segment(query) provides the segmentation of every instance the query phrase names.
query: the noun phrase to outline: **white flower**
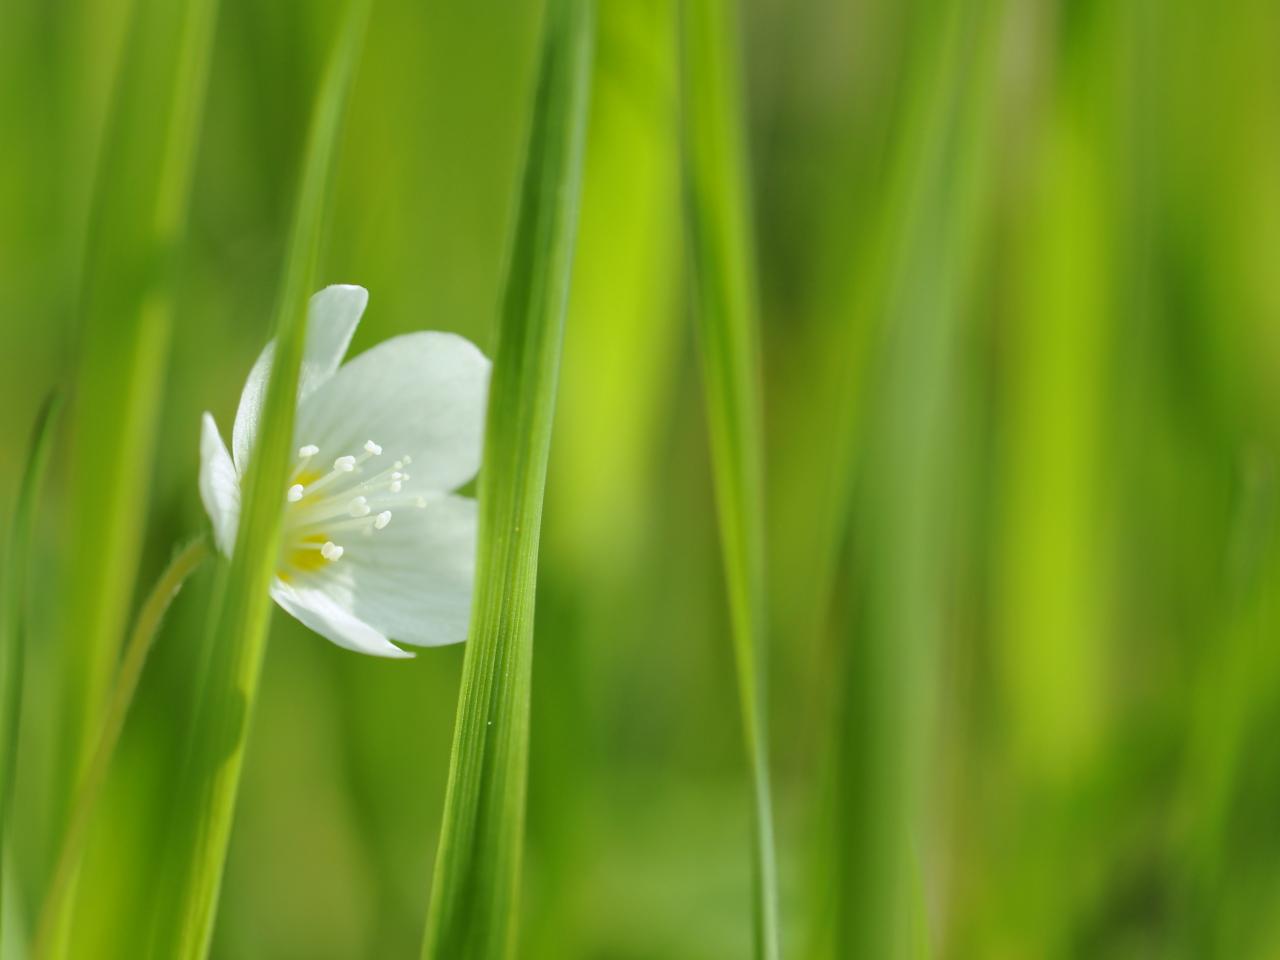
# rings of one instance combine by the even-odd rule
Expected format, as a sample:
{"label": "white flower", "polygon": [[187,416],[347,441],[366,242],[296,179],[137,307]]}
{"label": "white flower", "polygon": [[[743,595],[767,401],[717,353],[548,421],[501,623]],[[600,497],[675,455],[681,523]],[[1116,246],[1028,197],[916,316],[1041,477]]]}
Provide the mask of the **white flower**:
{"label": "white flower", "polygon": [[[283,516],[281,547],[270,595],[285,611],[341,647],[384,657],[412,657],[389,639],[424,647],[459,642],[466,638],[473,584],[476,531],[476,502],[449,492],[470,480],[479,468],[490,363],[470,341],[448,333],[422,332],[393,337],[340,366],[369,295],[359,286],[330,286],[311,297],[293,439],[294,465],[280,499]],[[203,414],[200,490],[220,551],[232,555],[240,510],[241,486],[255,439],[272,358],[270,343],[250,372],[237,410],[229,455],[211,415]]]}

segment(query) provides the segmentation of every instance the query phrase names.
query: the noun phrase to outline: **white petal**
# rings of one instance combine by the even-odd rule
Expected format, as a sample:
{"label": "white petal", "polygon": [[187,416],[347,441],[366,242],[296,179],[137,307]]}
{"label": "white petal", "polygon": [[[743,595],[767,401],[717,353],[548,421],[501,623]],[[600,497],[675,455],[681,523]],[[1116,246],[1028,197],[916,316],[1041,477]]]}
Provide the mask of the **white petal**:
{"label": "white petal", "polygon": [[240,490],[236,470],[212,416],[206,412],[202,417],[201,460],[199,483],[201,497],[213,527],[215,542],[224,555],[230,556],[233,551],[240,511]]}
{"label": "white petal", "polygon": [[396,641],[421,646],[438,646],[466,640],[470,616],[475,567],[477,513],[475,500],[454,495],[435,495],[422,508],[411,506],[393,510],[389,525],[365,535],[355,534],[342,538],[344,550],[341,560],[328,567],[322,577],[326,587],[360,619]]}
{"label": "white petal", "polygon": [[[334,374],[345,355],[368,301],[368,293],[364,288],[352,285],[331,285],[313,295],[309,303],[307,332],[299,383],[299,400],[312,393]],[[272,361],[274,346],[274,342],[267,345],[257,359],[243,388],[232,434],[232,446],[236,469],[243,474],[251,452]]]}
{"label": "white petal", "polygon": [[382,459],[389,462],[412,455],[410,491],[449,491],[470,480],[479,468],[491,362],[468,340],[449,333],[421,332],[391,338],[350,361],[299,406],[295,438],[298,443],[317,443],[327,457],[359,452],[367,440],[374,440],[385,452]]}
{"label": "white petal", "polygon": [[270,588],[271,596],[286,611],[308,627],[337,645],[360,653],[389,658],[409,658],[414,655],[391,644],[383,634],[354,615],[331,590],[310,583],[290,584],[276,579]]}

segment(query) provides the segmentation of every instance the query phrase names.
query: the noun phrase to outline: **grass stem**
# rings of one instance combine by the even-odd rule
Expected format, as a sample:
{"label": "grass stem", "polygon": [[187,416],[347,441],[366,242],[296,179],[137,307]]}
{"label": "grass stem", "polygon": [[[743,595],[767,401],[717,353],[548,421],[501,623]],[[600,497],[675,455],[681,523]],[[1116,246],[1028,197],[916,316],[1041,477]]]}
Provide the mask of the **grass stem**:
{"label": "grass stem", "polygon": [[203,535],[182,548],[163,572],[144,602],[128,640],[102,722],[100,735],[76,797],[70,820],[62,841],[52,881],[41,911],[33,954],[38,959],[46,956],[74,886],[74,878],[79,867],[88,831],[140,678],[162,620],[170,604],[185,582],[211,556],[207,537]]}

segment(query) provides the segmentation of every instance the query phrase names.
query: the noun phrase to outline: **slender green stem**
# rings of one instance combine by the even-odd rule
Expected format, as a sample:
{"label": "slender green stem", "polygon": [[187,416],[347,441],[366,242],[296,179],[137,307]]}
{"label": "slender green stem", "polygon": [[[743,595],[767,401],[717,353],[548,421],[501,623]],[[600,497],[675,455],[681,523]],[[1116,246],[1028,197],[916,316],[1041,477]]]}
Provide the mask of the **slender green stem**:
{"label": "slender green stem", "polygon": [[63,838],[53,878],[41,912],[33,954],[37,959],[46,956],[74,884],[89,826],[103,787],[141,675],[162,620],[170,604],[185,582],[211,556],[208,541],[203,535],[182,549],[163,572],[142,606],[126,646],[102,722],[100,736],[79,788],[68,826]]}
{"label": "slender green stem", "polygon": [[27,577],[30,566],[30,543],[36,503],[47,463],[55,424],[62,405],[61,393],[54,391],[44,402],[33,432],[26,468],[8,541],[5,568],[0,574],[0,905],[0,934],[3,930],[4,880],[7,864],[5,841],[8,835],[8,818],[12,800],[24,682]]}
{"label": "slender green stem", "polygon": [[753,239],[739,89],[738,34],[733,0],[686,0],[683,37],[683,136],[686,206],[710,438],[744,738],[753,798],[755,956],[772,960],[780,955],[777,875],[768,753],[764,669],[766,654],[765,559],[761,391]]}
{"label": "slender green stem", "polygon": [[74,786],[82,778],[124,640],[146,523],[155,431],[163,404],[165,368],[173,325],[175,280],[181,254],[219,0],[139,0],[133,5],[113,91],[93,202],[80,307],[79,354],[72,407],[70,530],[114,560],[104,564],[95,551],[74,551],[68,562],[66,591],[76,602],[66,604],[63,724],[65,732],[53,822],[61,828]]}
{"label": "slender green stem", "polygon": [[201,960],[210,951],[247,740],[267,644],[270,611],[269,584],[277,566],[281,520],[281,490],[285,489],[306,330],[307,303],[315,272],[332,169],[351,84],[369,20],[373,0],[350,0],[336,36],[312,113],[281,282],[276,315],[274,359],[248,468],[242,482],[242,507],[233,557],[216,591],[210,619],[212,643],[201,690],[187,766],[181,779],[182,795],[168,849],[165,882],[156,899],[150,955],[165,960]]}
{"label": "slender green stem", "polygon": [[483,475],[480,480],[477,579],[471,634],[467,644],[444,815],[423,948],[425,960],[492,960],[514,953],[525,814],[535,587],[543,498],[576,227],[590,78],[593,8],[589,0],[552,0],[547,9],[542,56],[512,253],[506,279],[487,421]]}

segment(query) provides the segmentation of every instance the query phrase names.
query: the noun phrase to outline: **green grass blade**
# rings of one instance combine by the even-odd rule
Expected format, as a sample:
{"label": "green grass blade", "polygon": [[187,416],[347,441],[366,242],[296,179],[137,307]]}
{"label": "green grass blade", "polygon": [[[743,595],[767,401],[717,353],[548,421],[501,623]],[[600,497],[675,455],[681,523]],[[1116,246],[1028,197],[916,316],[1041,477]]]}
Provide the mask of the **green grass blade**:
{"label": "green grass blade", "polygon": [[479,488],[480,518],[476,590],[470,638],[466,650],[448,788],[423,949],[426,960],[509,957],[514,949],[525,811],[535,583],[544,489],[581,185],[593,34],[593,7],[589,0],[551,0],[548,6],[528,150],[500,318],[487,423],[484,466]]}
{"label": "green grass blade", "polygon": [[682,49],[683,143],[687,218],[713,466],[745,744],[752,783],[755,956],[775,959],[780,949],[776,863],[767,740],[765,558],[760,357],[754,253],[737,56],[738,33],[733,0],[688,0],[684,6]]}
{"label": "green grass blade", "polygon": [[911,12],[921,38],[911,108],[893,159],[895,180],[886,199],[886,228],[876,253],[883,284],[872,304],[879,330],[863,474],[853,508],[856,535],[853,594],[861,598],[855,632],[846,638],[840,707],[843,715],[836,761],[837,801],[833,816],[835,907],[834,956],[905,960],[929,949],[925,893],[932,875],[929,805],[939,671],[946,636],[948,532],[959,388],[961,333],[979,243],[986,157],[984,150],[992,109],[999,0],[940,0],[922,4]]}
{"label": "green grass blade", "polygon": [[62,843],[48,894],[41,912],[33,954],[37,959],[48,956],[59,925],[65,918],[90,826],[145,664],[168,607],[189,576],[198,570],[210,556],[211,549],[207,536],[201,535],[177,552],[143,603],[123,653],[94,752],[78,789],[75,803]]}
{"label": "green grass blade", "polygon": [[213,645],[199,705],[183,796],[171,850],[170,881],[159,901],[153,957],[199,960],[209,951],[246,742],[267,638],[270,610],[268,587],[276,566],[281,522],[281,492],[285,489],[309,296],[316,267],[326,196],[343,113],[369,16],[371,0],[352,0],[337,37],[313,111],[275,318],[276,353],[254,450],[244,483],[243,504],[234,555],[211,616]]}
{"label": "green grass blade", "polygon": [[146,519],[154,441],[173,319],[173,282],[184,231],[215,26],[217,0],[138,0],[121,60],[98,178],[84,272],[78,366],[72,416],[70,529],[78,542],[95,544],[95,550],[72,550],[66,592],[77,600],[66,605],[65,753],[60,770],[59,803],[66,802],[86,760],[115,670],[134,587]]}
{"label": "green grass blade", "polygon": [[4,567],[0,572],[0,930],[3,926],[4,875],[8,862],[5,851],[16,764],[25,659],[25,603],[28,574],[31,566],[30,545],[37,502],[62,401],[61,394],[55,391],[46,400],[37,418],[27,459],[27,464],[7,540]]}

